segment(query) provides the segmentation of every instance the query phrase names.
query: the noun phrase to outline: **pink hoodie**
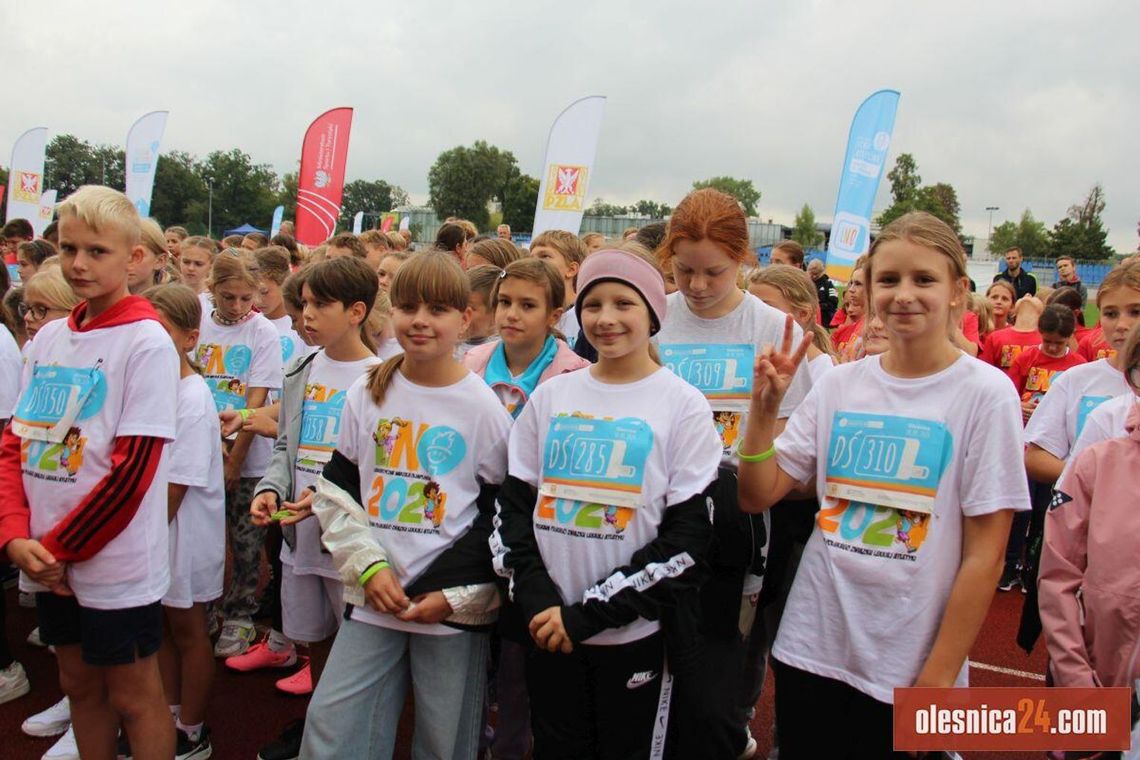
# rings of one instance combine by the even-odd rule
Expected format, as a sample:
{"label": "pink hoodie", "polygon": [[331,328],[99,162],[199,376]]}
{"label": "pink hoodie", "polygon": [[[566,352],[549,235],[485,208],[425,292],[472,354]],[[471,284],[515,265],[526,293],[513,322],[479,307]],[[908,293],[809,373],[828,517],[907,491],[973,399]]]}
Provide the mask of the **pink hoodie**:
{"label": "pink hoodie", "polygon": [[[539,380],[540,384],[558,375],[590,366],[590,362],[576,354],[563,340],[557,340],[557,351],[552,362],[542,374]],[[498,346],[500,341],[493,341],[473,347],[464,355],[462,362],[464,366],[482,377],[494,351]]]}
{"label": "pink hoodie", "polygon": [[1140,490],[1136,474],[1140,471],[1140,403],[1129,410],[1125,437],[1102,441],[1085,450],[1072,462],[1047,513],[1038,585],[1040,614],[1056,685],[1061,687],[1128,686],[1135,674],[1128,672],[1132,653],[1140,638]]}

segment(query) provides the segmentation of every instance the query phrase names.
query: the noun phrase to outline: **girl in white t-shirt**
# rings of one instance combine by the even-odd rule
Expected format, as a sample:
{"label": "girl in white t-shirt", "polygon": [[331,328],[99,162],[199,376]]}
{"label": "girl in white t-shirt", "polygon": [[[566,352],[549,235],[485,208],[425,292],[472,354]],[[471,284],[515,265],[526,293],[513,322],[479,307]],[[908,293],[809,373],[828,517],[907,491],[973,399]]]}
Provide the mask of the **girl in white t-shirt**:
{"label": "girl in white t-shirt", "polygon": [[785,265],[771,265],[751,273],[748,279],[748,291],[768,304],[786,314],[791,314],[806,335],[810,333],[813,339],[806,356],[809,374],[813,384],[837,363],[837,356],[828,331],[815,319],[819,309],[818,292],[807,273],[797,268]]}
{"label": "girl in white t-shirt", "polygon": [[[716,550],[709,559],[714,573],[701,590],[703,613],[700,620],[701,656],[690,673],[677,670],[678,715],[692,721],[693,728],[678,730],[679,742],[693,737],[699,743],[679,748],[684,756],[706,752],[718,756],[734,756],[750,751],[752,740],[747,732],[748,713],[754,706],[764,679],[764,653],[775,630],[766,633],[762,617],[756,614],[768,548],[786,548],[784,540],[794,533],[806,540],[812,508],[804,504],[782,505],[769,516],[758,517],[742,513],[737,502],[735,454],[748,410],[752,366],[758,351],[781,340],[785,314],[739,287],[741,268],[754,259],[744,214],[734,197],[712,189],[693,191],[677,205],[658,254],[664,269],[673,273],[679,291],[668,296],[669,311],[656,338],[664,365],[700,390],[710,403],[723,447],[721,481],[715,497]],[[787,418],[806,395],[811,383],[807,367],[800,368],[781,408],[780,418]],[[739,690],[720,686],[744,677]],[[784,566],[786,551],[774,558]]]}
{"label": "girl in white t-shirt", "polygon": [[167,453],[169,463],[167,512],[170,523],[170,550],[171,584],[163,599],[166,627],[159,661],[168,704],[174,706],[180,747],[209,746],[208,731],[203,725],[214,674],[214,661],[205,604],[221,596],[225,561],[225,498],[223,488],[221,438],[216,408],[206,383],[187,359],[197,342],[201,315],[200,301],[191,289],[181,284],[166,284],[144,291],[177,348],[180,364],[176,436]]}
{"label": "girl in white t-shirt", "polygon": [[[242,254],[227,251],[216,256],[211,272],[209,287],[216,308],[203,315],[195,355],[219,412],[241,409],[243,416],[255,415],[266,404],[269,392],[281,388],[283,372],[281,347],[276,328],[253,308],[258,282]],[[223,466],[226,494],[227,537],[233,557],[231,581],[221,605],[224,622],[214,655],[225,657],[244,653],[255,637],[252,619],[257,607],[256,594],[264,532],[251,523],[249,508],[256,482],[263,476],[271,455],[273,442],[244,429],[232,440]]]}
{"label": "girl in white t-shirt", "polygon": [[536,758],[659,757],[667,729],[672,679],[666,666],[661,618],[690,602],[704,574],[704,557],[711,535],[708,494],[715,479],[722,449],[710,421],[713,412],[701,392],[659,365],[649,338],[667,318],[663,276],[650,262],[625,251],[601,250],[587,258],[578,275],[577,309],[586,337],[599,352],[597,365],[549,379],[534,391],[511,431],[509,475],[498,497],[496,531],[491,538],[496,570],[509,580],[510,593],[537,648],[526,663]]}
{"label": "girl in white t-shirt", "polygon": [[409,682],[415,694],[414,756],[468,759],[478,754],[490,629],[500,606],[489,549],[494,493],[506,473],[506,448],[511,419],[488,386],[454,360],[454,350],[468,319],[468,282],[454,257],[441,251],[418,254],[401,267],[390,285],[394,328],[404,352],[374,368],[347,390],[336,448],[318,480],[313,506],[322,528],[321,539],[345,585],[344,596],[348,609],[307,712],[301,757],[391,757]]}
{"label": "girl in white t-shirt", "polygon": [[885,228],[872,246],[866,265],[869,304],[884,321],[891,342],[888,352],[838,367],[821,378],[774,445],[776,417],[785,391],[809,344],[806,339],[793,351],[790,328],[780,350],[767,350],[757,363],[749,423],[741,449],[740,498],[743,509],[765,510],[797,484],[814,481],[822,507],[788,599],[772,654],[776,678],[776,719],[781,753],[808,757],[890,756],[892,751],[892,704],[894,687],[966,685],[966,658],[984,620],[1001,570],[1012,512],[1030,507],[1025,479],[1008,477],[1007,458],[1020,444],[1020,404],[1013,387],[998,370],[963,353],[950,340],[955,310],[968,291],[964,252],[953,230],[934,217],[920,212],[905,215]]}

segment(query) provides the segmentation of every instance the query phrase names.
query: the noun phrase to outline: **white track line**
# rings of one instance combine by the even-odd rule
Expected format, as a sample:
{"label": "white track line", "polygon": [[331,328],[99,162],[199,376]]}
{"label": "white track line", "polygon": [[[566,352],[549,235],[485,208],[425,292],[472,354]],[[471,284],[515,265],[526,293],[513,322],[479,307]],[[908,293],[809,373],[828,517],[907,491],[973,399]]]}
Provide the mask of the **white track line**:
{"label": "white track line", "polygon": [[980,669],[1030,680],[1039,681],[1043,682],[1045,679],[1044,675],[1015,669],[993,665],[971,660],[969,664],[971,668],[975,667]]}

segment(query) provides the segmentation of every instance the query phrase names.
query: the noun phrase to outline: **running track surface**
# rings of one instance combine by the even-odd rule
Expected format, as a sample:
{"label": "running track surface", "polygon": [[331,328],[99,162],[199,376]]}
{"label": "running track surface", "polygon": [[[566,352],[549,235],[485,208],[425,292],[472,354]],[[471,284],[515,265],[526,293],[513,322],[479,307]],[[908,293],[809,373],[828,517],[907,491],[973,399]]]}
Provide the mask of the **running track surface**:
{"label": "running track surface", "polygon": [[[272,682],[291,671],[232,674],[219,662],[208,718],[213,737],[214,757],[220,760],[254,760],[261,745],[275,738],[278,731],[291,719],[303,716],[307,700],[280,694]],[[32,684],[31,694],[0,706],[0,756],[12,760],[38,760],[55,740],[28,738],[18,728],[24,718],[55,703],[61,696],[53,657],[48,651],[30,646],[23,640],[35,625],[34,611],[17,606],[16,590],[7,590],[8,634],[16,658],[25,666]],[[971,684],[982,686],[1040,686],[1045,664],[1044,644],[1040,641],[1029,656],[1014,644],[1023,597],[1015,591],[997,593],[972,654]],[[769,746],[772,717],[772,692],[770,679],[751,728],[761,747],[757,757],[765,758]],[[395,759],[406,760],[410,757],[411,713],[405,709]],[[1041,758],[1040,753],[964,753],[963,757],[973,759]]]}

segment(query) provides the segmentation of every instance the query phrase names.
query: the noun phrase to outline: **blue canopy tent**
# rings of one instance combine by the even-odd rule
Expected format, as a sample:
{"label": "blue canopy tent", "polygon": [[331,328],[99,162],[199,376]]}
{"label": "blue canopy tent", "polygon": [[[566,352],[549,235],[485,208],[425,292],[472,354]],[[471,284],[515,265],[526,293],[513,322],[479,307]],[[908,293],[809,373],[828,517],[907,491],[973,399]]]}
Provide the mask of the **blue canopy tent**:
{"label": "blue canopy tent", "polygon": [[269,234],[266,230],[257,228],[247,223],[239,227],[233,229],[225,230],[223,234],[224,236],[237,235],[244,235],[254,233]]}

